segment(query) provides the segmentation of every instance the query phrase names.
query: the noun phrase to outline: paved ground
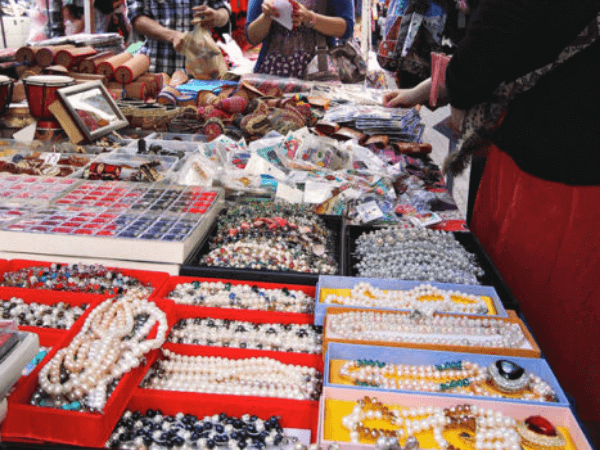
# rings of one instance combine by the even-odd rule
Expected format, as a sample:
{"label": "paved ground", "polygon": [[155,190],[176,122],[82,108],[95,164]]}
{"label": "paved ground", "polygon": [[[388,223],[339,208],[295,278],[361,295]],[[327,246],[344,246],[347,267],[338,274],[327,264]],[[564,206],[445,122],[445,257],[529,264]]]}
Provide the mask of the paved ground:
{"label": "paved ground", "polygon": [[[432,159],[440,166],[440,168],[448,152],[449,146],[449,139],[432,127],[437,124],[449,115],[449,107],[438,108],[435,112],[423,107],[421,110],[421,116],[426,126],[424,137],[424,141],[433,145]],[[461,213],[466,217],[466,208],[468,195],[469,169],[467,169],[461,176],[453,180],[453,188],[452,193]]]}

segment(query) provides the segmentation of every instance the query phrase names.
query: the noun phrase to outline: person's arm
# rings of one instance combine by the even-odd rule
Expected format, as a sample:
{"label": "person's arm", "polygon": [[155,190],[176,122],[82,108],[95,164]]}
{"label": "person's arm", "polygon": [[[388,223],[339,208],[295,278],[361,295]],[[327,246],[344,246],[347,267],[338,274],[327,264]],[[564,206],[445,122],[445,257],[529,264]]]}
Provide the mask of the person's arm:
{"label": "person's arm", "polygon": [[229,23],[231,12],[231,8],[228,0],[208,0],[207,4],[200,5],[192,8],[195,18],[199,18],[203,27],[207,29],[211,29],[217,27],[223,27]]}
{"label": "person's arm", "polygon": [[277,17],[278,13],[271,0],[250,0],[248,6],[246,32],[246,36],[250,44],[257,45],[263,41],[268,35],[272,23],[273,17]]}
{"label": "person's arm", "polygon": [[146,15],[140,15],[133,19],[132,25],[135,31],[151,39],[159,40],[171,43],[173,47],[176,51],[180,51],[183,45],[183,40],[185,33],[170,29],[163,26]]}
{"label": "person's arm", "polygon": [[293,18],[293,23],[295,27],[302,25],[312,28],[324,35],[341,38],[347,36],[349,27],[345,18],[341,17],[318,14],[313,11],[309,10],[301,4],[298,3],[298,8],[294,11]]}

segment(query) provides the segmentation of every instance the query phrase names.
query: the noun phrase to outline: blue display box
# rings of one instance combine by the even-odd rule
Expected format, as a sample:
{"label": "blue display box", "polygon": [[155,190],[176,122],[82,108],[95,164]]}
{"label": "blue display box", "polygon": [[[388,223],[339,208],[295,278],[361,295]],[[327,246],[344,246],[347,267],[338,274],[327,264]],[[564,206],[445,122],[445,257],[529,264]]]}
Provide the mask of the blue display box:
{"label": "blue display box", "polygon": [[476,363],[484,367],[499,359],[506,359],[514,362],[529,371],[537,375],[549,384],[556,394],[558,402],[542,402],[534,400],[526,400],[514,398],[493,398],[494,401],[507,402],[565,407],[570,407],[570,403],[547,362],[543,359],[453,352],[414,349],[370,346],[337,343],[331,342],[325,356],[324,379],[324,387],[337,387],[377,392],[415,393],[436,396],[440,395],[466,399],[480,398],[485,400],[491,397],[475,397],[470,395],[451,393],[411,391],[403,390],[394,390],[345,384],[334,384],[330,382],[331,360],[356,360],[363,359],[395,364],[428,365],[433,365],[462,360],[466,360]]}
{"label": "blue display box", "polygon": [[509,317],[497,293],[494,288],[490,286],[466,285],[417,281],[411,281],[391,279],[364,278],[320,275],[317,285],[315,311],[315,325],[323,325],[325,315],[328,307],[336,307],[385,310],[387,308],[380,307],[376,308],[359,306],[345,305],[340,305],[321,302],[321,291],[324,289],[352,289],[352,287],[361,282],[367,282],[373,286],[381,289],[396,290],[407,290],[426,283],[441,289],[463,292],[463,293],[490,297],[496,312],[493,316],[504,317]]}

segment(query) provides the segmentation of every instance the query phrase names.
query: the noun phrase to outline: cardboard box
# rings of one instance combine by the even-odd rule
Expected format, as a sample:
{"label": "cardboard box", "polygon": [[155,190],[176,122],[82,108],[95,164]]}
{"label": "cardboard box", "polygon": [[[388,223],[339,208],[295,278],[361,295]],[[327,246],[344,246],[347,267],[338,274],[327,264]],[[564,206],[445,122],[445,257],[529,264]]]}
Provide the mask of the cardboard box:
{"label": "cardboard box", "polygon": [[344,290],[340,295],[349,295],[349,290],[359,283],[366,282],[375,287],[388,290],[409,290],[417,286],[424,284],[429,284],[444,290],[449,290],[462,292],[475,295],[488,297],[488,315],[492,316],[507,317],[507,313],[503,305],[494,288],[489,286],[465,285],[419,281],[410,281],[394,279],[383,279],[333,276],[321,275],[317,284],[316,302],[315,309],[315,324],[322,325],[327,308],[342,307],[368,309],[375,309],[370,307],[346,305],[338,305],[324,302],[325,298],[334,291]]}

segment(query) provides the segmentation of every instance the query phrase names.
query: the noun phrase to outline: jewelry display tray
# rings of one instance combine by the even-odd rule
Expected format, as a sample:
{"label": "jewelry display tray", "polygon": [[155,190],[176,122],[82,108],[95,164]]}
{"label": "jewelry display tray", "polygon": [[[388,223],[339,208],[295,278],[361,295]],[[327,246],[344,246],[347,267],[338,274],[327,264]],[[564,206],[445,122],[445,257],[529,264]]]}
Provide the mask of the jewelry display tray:
{"label": "jewelry display tray", "polygon": [[[326,353],[329,344],[334,342],[385,347],[405,347],[418,349],[485,354],[514,357],[541,358],[541,351],[539,347],[525,323],[518,317],[516,312],[512,311],[508,311],[508,317],[504,318],[497,318],[494,320],[504,321],[518,324],[525,337],[526,341],[525,346],[520,348],[502,348],[479,346],[462,346],[446,344],[413,343],[405,342],[379,341],[366,341],[349,339],[345,339],[332,335],[328,324],[331,316],[348,312],[364,311],[385,313],[388,314],[409,314],[409,312],[382,310],[373,309],[365,310],[357,308],[336,307],[327,309],[326,316],[323,327],[323,348]],[[483,316],[463,315],[462,317],[473,319],[481,319]]]}
{"label": "jewelry display tray", "polygon": [[[470,397],[467,401],[450,396],[396,393],[380,391],[376,393],[368,392],[385,405],[395,405],[403,407],[425,407],[429,406],[445,408],[464,404],[477,405],[478,407],[495,410],[516,420],[523,420],[530,416],[538,415],[542,416],[557,426],[568,430],[567,443],[563,450],[594,450],[584,433],[578,420],[569,407],[549,406],[540,403],[530,404],[507,402]],[[331,415],[335,415],[333,401],[356,402],[364,398],[367,391],[337,387],[325,386],[319,405],[319,443],[326,448],[334,442],[338,443],[340,450],[372,450],[374,441],[368,444],[356,444],[349,442],[349,433],[336,418],[332,419]]]}
{"label": "jewelry display tray", "polygon": [[[328,347],[325,357],[324,380],[324,386],[359,390],[370,395],[378,396],[380,392],[415,394],[429,396],[441,395],[452,397],[459,401],[464,402],[474,398],[483,398],[457,393],[435,393],[418,391],[394,390],[376,387],[358,386],[347,384],[337,384],[331,381],[333,377],[332,368],[333,362],[337,360],[349,361],[354,360],[375,360],[384,363],[418,365],[442,365],[448,362],[463,360],[473,362],[485,367],[501,358],[493,355],[402,348],[381,347],[362,345],[354,345],[332,342]],[[494,398],[495,401],[559,407],[569,407],[570,403],[554,374],[545,359],[531,358],[510,357],[510,361],[517,363],[527,371],[540,377],[550,385],[557,397],[558,402],[543,402],[518,398]]]}
{"label": "jewelry display tray", "polygon": [[[484,275],[480,280],[482,285],[492,286],[496,291],[505,308],[517,311],[520,311],[518,301],[504,281],[491,259],[484,250],[476,236],[470,232],[465,232],[461,231],[452,233],[460,244],[470,253],[476,255],[478,264],[484,270]],[[358,261],[354,255],[356,248],[356,242],[359,236],[365,233],[381,228],[382,227],[376,227],[357,225],[348,225],[345,227],[344,242],[344,255],[345,261],[343,274],[346,276],[358,277],[358,271],[354,268]]]}
{"label": "jewelry display tray", "polygon": [[[320,274],[305,273],[290,271],[283,272],[279,271],[238,269],[226,267],[213,267],[199,266],[198,264],[202,256],[209,252],[209,243],[216,233],[217,226],[216,221],[210,231],[191,255],[181,267],[180,275],[185,276],[190,276],[257,281],[291,284],[316,285]],[[322,215],[321,217],[328,229],[332,231],[334,239],[333,246],[333,250],[335,258],[338,264],[338,270],[340,274],[344,271],[343,243],[342,239],[344,226],[344,222],[341,216]]]}
{"label": "jewelry display tray", "polygon": [[[191,317],[191,314],[198,314],[198,317],[226,318],[231,320],[252,321],[253,317],[269,320],[278,323],[288,323],[309,324],[313,323],[313,314],[288,312],[255,310],[231,308],[225,308],[191,305],[175,303],[175,311],[176,315],[189,314],[185,317]],[[156,293],[156,297],[170,299],[169,295],[179,284],[190,283],[195,281],[202,282],[215,282],[230,283],[233,285],[247,285],[268,289],[281,289],[286,288],[290,290],[299,290],[314,298],[316,290],[314,286],[306,285],[300,285],[246,281],[238,279],[226,279],[202,277],[171,276],[167,281]]]}
{"label": "jewelry display tray", "polygon": [[481,296],[485,296],[490,298],[495,311],[486,315],[492,316],[507,317],[507,313],[503,305],[494,288],[489,286],[471,285],[464,285],[445,283],[441,283],[418,281],[411,281],[395,279],[360,278],[356,277],[344,277],[321,275],[317,284],[315,311],[315,324],[322,326],[327,308],[344,307],[349,308],[372,309],[388,309],[386,308],[376,308],[354,305],[342,305],[324,302],[326,295],[326,291],[333,291],[341,289],[349,290],[359,283],[364,282],[368,283],[376,288],[390,290],[409,290],[423,284],[429,284],[444,290],[451,290]]}
{"label": "jewelry display tray", "polygon": [[[9,413],[2,425],[2,440],[23,443],[43,444],[48,442],[78,446],[99,448],[103,447],[126,406],[143,377],[158,356],[159,350],[150,351],[140,365],[122,377],[108,399],[103,412],[82,412],[30,405],[30,400],[38,386],[38,373],[55,355],[61,348],[66,347],[80,330],[92,309],[89,307],[58,344],[54,345],[52,349],[30,374],[19,382],[17,389],[9,397]],[[154,299],[153,301],[171,318],[173,305],[171,301]],[[149,334],[150,339],[157,331],[156,324]],[[169,330],[173,322],[169,321]]]}

